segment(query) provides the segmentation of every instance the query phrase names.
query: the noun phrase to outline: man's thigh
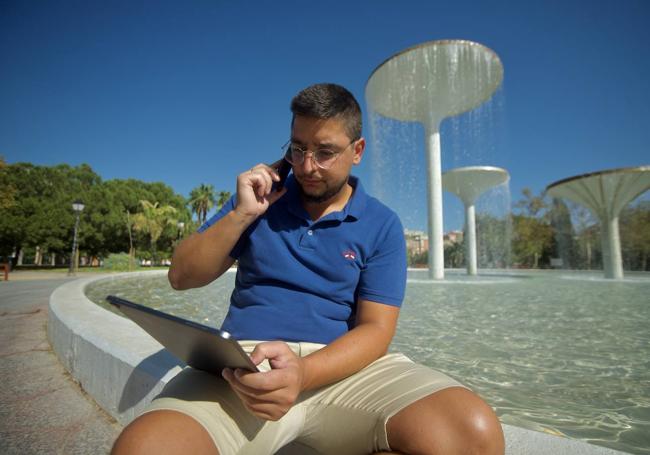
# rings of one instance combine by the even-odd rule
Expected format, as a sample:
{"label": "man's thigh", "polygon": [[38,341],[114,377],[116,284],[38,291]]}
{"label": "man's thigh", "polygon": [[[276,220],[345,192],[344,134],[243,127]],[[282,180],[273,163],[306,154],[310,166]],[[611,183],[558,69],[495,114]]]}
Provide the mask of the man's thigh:
{"label": "man's thigh", "polygon": [[225,380],[205,372],[187,368],[173,378],[161,393],[146,409],[145,413],[163,410],[179,412],[197,421],[207,432],[222,455],[236,454],[271,454],[297,437],[304,418],[301,409],[298,405],[277,422],[265,421],[254,416],[247,410]]}
{"label": "man's thigh", "polygon": [[389,354],[376,361],[361,371],[339,382],[318,391],[302,404],[307,407],[305,426],[297,439],[325,454],[365,454],[382,451],[390,451],[390,446],[386,426],[389,419],[415,402],[439,391],[452,387],[464,387],[458,382],[439,372],[413,362],[401,354]]}

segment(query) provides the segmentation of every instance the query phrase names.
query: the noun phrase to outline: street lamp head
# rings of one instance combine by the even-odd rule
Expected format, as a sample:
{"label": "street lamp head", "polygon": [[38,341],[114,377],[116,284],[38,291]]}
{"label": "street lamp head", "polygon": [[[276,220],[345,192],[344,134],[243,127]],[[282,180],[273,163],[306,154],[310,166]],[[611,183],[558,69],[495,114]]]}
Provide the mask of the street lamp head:
{"label": "street lamp head", "polygon": [[77,201],[73,202],[72,207],[75,212],[80,212],[84,210],[85,206],[80,200],[75,200]]}

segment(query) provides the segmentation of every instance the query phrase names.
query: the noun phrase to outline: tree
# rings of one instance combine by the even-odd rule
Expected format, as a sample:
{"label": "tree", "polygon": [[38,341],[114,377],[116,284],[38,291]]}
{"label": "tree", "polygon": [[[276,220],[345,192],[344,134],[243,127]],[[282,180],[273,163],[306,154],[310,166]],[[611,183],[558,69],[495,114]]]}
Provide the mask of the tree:
{"label": "tree", "polygon": [[156,243],[161,236],[166,226],[176,226],[177,220],[173,216],[177,213],[177,209],[169,205],[159,206],[158,202],[152,203],[146,200],[141,200],[142,212],[133,215],[134,229],[142,232],[148,235],[150,240],[152,259],[152,263],[155,264],[157,259],[156,252]]}
{"label": "tree", "polygon": [[540,265],[540,260],[544,254],[550,251],[553,233],[551,227],[546,223],[538,219],[521,215],[513,215],[513,251],[517,263],[527,267],[538,268]]}
{"label": "tree", "polygon": [[621,228],[621,238],[624,262],[627,270],[635,270],[646,271],[650,269],[650,227],[650,201],[642,201],[634,207],[627,207],[622,213],[620,218]]}
{"label": "tree", "polygon": [[575,268],[577,263],[577,246],[576,237],[571,218],[571,214],[567,205],[560,198],[553,198],[551,207],[548,214],[554,234],[554,244],[552,247],[555,257],[562,259],[562,268]]}
{"label": "tree", "polygon": [[540,196],[533,196],[532,191],[528,188],[524,188],[522,191],[524,198],[519,201],[515,204],[515,208],[519,209],[525,214],[531,217],[537,217],[542,215],[542,211],[546,210],[548,206],[544,200],[544,198]]}
{"label": "tree", "polygon": [[[101,180],[87,164],[74,167],[61,165],[51,167],[37,166],[27,163],[17,163],[8,166],[6,175],[10,185],[16,188],[15,199],[16,203],[11,207],[3,210],[0,220],[0,254],[6,255],[14,250],[19,257],[21,251],[26,248],[38,250],[37,263],[47,252],[52,258],[68,255],[73,232],[74,216],[71,205],[73,201],[81,195],[86,195],[94,185],[98,184]],[[82,216],[82,230],[86,216]]]}
{"label": "tree", "polygon": [[465,254],[465,240],[463,237],[463,240],[459,242],[452,242],[444,245],[444,257],[445,267],[450,268],[459,268],[466,263]]}
{"label": "tree", "polygon": [[2,156],[0,156],[0,210],[9,208],[15,206],[15,199],[16,189],[14,185],[10,183],[8,172],[7,165]]}
{"label": "tree", "polygon": [[[213,186],[214,185],[202,184],[190,192],[190,198],[189,202],[193,211],[197,216],[200,226],[206,221],[208,211],[215,205],[215,190]],[[220,196],[224,193],[221,191]]]}
{"label": "tree", "polygon": [[217,205],[217,209],[221,209],[225,203],[229,202],[228,201],[231,197],[231,193],[227,191],[220,191],[217,198],[216,205]]}
{"label": "tree", "polygon": [[514,262],[524,266],[536,268],[540,266],[540,260],[543,258],[549,258],[552,244],[552,230],[546,216],[547,204],[542,196],[534,196],[529,188],[522,189],[524,198],[515,204],[515,208],[519,209],[522,213],[513,215],[513,253],[515,258]]}

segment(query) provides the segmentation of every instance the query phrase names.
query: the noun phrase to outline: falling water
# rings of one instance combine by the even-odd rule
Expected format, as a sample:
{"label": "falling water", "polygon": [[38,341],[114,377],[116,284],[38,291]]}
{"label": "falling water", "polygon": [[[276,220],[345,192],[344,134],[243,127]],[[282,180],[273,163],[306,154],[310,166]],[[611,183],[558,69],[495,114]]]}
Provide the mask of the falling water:
{"label": "falling water", "polygon": [[[465,41],[438,41],[414,47],[394,56],[378,67],[371,76],[366,87],[366,96],[371,118],[373,159],[371,167],[375,176],[372,181],[373,191],[386,203],[397,210],[408,229],[424,230],[427,213],[430,250],[430,277],[441,278],[442,229],[459,229],[459,218],[451,214],[451,222],[442,223],[447,214],[443,214],[440,175],[441,169],[450,169],[450,165],[467,160],[468,164],[495,165],[483,161],[492,150],[483,138],[494,129],[483,123],[484,114],[493,110],[494,103],[489,103],[487,108],[474,110],[491,97],[502,81],[503,69],[495,53],[481,45]],[[459,115],[470,120],[469,134],[459,133],[448,150],[445,143],[447,134],[439,128],[449,129],[442,121]],[[452,121],[451,128],[459,131],[461,123]]]}

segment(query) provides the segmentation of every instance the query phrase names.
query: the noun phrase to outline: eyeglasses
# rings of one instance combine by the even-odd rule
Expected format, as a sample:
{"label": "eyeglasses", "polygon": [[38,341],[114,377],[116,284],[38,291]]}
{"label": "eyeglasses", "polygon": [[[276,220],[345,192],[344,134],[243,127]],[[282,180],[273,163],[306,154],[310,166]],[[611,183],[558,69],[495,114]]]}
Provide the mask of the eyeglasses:
{"label": "eyeglasses", "polygon": [[315,151],[310,152],[289,141],[281,147],[284,152],[284,157],[291,165],[298,166],[303,164],[307,153],[311,153],[311,157],[315,165],[323,169],[327,169],[331,168],[338,158],[349,146],[353,144],[357,140],[352,140],[346,147],[339,151],[335,151],[327,148],[318,149]]}

